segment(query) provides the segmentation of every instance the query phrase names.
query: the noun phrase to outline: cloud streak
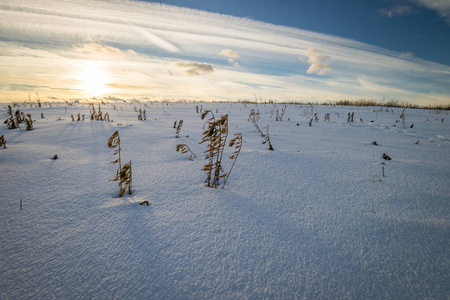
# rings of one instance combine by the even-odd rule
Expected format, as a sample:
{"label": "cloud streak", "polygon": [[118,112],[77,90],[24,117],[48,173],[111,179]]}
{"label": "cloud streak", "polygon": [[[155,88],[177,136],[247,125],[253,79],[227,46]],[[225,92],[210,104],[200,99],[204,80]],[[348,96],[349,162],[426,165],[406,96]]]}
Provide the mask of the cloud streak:
{"label": "cloud streak", "polygon": [[[81,0],[61,3],[55,0],[30,1],[20,0],[3,0],[0,9],[0,81],[5,83],[0,100],[5,101],[29,95],[26,87],[21,93],[18,87],[36,86],[40,96],[54,97],[55,90],[59,91],[57,97],[88,97],[77,84],[81,65],[90,60],[99,61],[98,65],[108,76],[109,96],[136,97],[211,99],[230,100],[252,98],[255,93],[264,99],[289,100],[336,100],[344,98],[392,98],[407,101],[449,101],[450,67],[426,61],[409,54],[395,52],[343,38],[240,18],[161,4],[122,0],[107,1]],[[386,87],[376,91],[368,86]],[[361,84],[362,78],[373,85]]]}

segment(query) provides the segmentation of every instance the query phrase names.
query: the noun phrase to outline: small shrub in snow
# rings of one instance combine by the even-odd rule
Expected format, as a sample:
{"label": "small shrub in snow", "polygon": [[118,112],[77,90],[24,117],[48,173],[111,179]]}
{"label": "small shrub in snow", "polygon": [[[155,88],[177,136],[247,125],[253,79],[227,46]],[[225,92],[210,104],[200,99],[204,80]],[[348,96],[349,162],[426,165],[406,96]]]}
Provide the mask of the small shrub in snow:
{"label": "small shrub in snow", "polygon": [[176,130],[176,136],[174,137],[178,138],[181,130],[181,128],[183,124],[183,120],[180,120],[178,123]]}
{"label": "small shrub in snow", "polygon": [[406,129],[405,116],[405,108],[404,108],[401,115],[400,116],[401,120],[402,118],[402,125],[404,129]]}
{"label": "small shrub in snow", "polygon": [[229,147],[233,147],[234,145],[235,150],[231,156],[229,158],[233,160],[233,163],[224,181],[224,183],[222,187],[222,189],[224,188],[232,170],[237,159],[241,150],[242,146],[242,135],[241,133],[237,133],[236,135],[235,133],[235,138],[231,139],[229,143]]}
{"label": "small shrub in snow", "polygon": [[33,127],[33,121],[31,116],[32,115],[28,113],[27,116],[28,117],[24,119],[24,120],[26,124],[26,129],[27,131],[35,129]]}
{"label": "small shrub in snow", "polygon": [[269,150],[274,150],[271,143],[269,133],[269,125],[266,127],[267,129],[265,134],[259,127],[257,121],[259,118],[259,113],[257,114],[255,114],[253,110],[252,111],[249,115],[249,119],[254,125],[258,133],[260,134],[264,141],[261,143],[264,144],[268,143],[269,145]]}
{"label": "small shrub in snow", "polygon": [[383,152],[382,159],[387,160],[391,160],[391,157],[390,157],[384,153]]}
{"label": "small shrub in snow", "polygon": [[222,163],[222,159],[228,133],[228,115],[222,115],[220,119],[216,120],[215,116],[211,110],[205,110],[201,116],[202,121],[208,114],[212,115],[207,121],[207,129],[203,133],[203,137],[200,144],[207,142],[208,149],[205,151],[208,162],[202,170],[207,172],[207,178],[205,181],[208,187],[216,188],[219,184],[219,179],[227,175],[220,172],[223,172]]}
{"label": "small shrub in snow", "polygon": [[128,193],[130,194],[132,193],[131,189],[132,179],[132,173],[131,160],[122,167],[121,162],[121,150],[119,132],[115,131],[108,141],[108,147],[112,149],[118,148],[111,155],[118,155],[118,158],[111,162],[113,164],[118,164],[119,166],[116,172],[116,177],[111,181],[119,181],[118,183],[120,187],[119,196],[121,198],[128,187]]}
{"label": "small shrub in snow", "polygon": [[176,150],[178,153],[180,150],[182,154],[189,152],[192,154],[190,156],[189,159],[190,160],[197,157],[192,151],[186,144],[179,144],[176,146]]}
{"label": "small shrub in snow", "polygon": [[251,111],[248,118],[248,121],[252,121],[252,123],[257,122],[260,118],[260,114],[259,109],[256,113],[254,109],[251,109]]}
{"label": "small shrub in snow", "polygon": [[3,134],[0,138],[0,147],[4,147],[2,148],[6,149],[6,141],[4,137],[4,136]]}
{"label": "small shrub in snow", "polygon": [[14,118],[9,118],[5,120],[4,123],[5,124],[7,125],[8,129],[13,129],[17,128],[17,126],[15,122]]}
{"label": "small shrub in snow", "polygon": [[242,145],[242,134],[236,134],[234,139],[230,140],[229,147],[235,147],[235,150],[229,158],[234,160],[234,161],[229,172],[225,173],[222,166],[222,159],[228,135],[228,115],[222,115],[220,119],[216,119],[211,110],[206,110],[201,115],[202,121],[209,112],[212,116],[207,121],[207,128],[203,133],[202,143],[208,142],[208,149],[205,151],[208,162],[202,170],[207,172],[207,178],[204,182],[208,185],[206,186],[215,188],[219,186],[219,179],[226,177],[223,187],[224,187],[227,180],[240,152]]}
{"label": "small shrub in snow", "polygon": [[373,178],[373,182],[377,181],[376,180],[377,178],[379,182],[382,182],[382,180],[379,176],[375,175]]}
{"label": "small shrub in snow", "polygon": [[99,120],[103,121],[103,115],[101,109],[101,105],[99,102],[98,107],[98,111],[96,111],[95,106],[93,103],[88,105],[90,106],[91,117],[91,120]]}
{"label": "small shrub in snow", "polygon": [[124,165],[121,170],[118,176],[117,180],[119,180],[119,185],[122,187],[120,191],[119,196],[120,197],[124,194],[128,187],[128,192],[131,196],[132,192],[131,188],[132,186],[132,168],[131,161],[130,161]]}
{"label": "small shrub in snow", "polygon": [[24,115],[18,108],[17,110],[14,114],[10,105],[8,105],[8,110],[7,115],[9,116],[4,122],[4,124],[6,124],[9,130],[10,129],[20,128],[19,125],[23,120],[24,119]]}
{"label": "small shrub in snow", "polygon": [[281,110],[281,114],[278,115],[278,109],[277,112],[276,121],[282,121],[283,118],[287,107],[287,105],[284,105],[282,109]]}
{"label": "small shrub in snow", "polygon": [[353,123],[354,121],[354,112],[350,113],[349,111],[347,121],[349,123]]}
{"label": "small shrub in snow", "polygon": [[139,109],[138,120],[147,120],[146,114],[146,110],[144,109],[143,111],[142,108]]}

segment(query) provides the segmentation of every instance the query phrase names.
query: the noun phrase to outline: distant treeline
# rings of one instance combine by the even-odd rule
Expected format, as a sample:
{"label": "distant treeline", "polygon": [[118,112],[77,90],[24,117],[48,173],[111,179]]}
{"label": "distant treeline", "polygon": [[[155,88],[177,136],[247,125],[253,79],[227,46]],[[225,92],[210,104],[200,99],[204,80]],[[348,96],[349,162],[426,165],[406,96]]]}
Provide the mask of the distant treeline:
{"label": "distant treeline", "polygon": [[405,102],[394,100],[388,100],[384,101],[378,100],[358,99],[360,100],[343,100],[333,101],[315,102],[293,101],[284,102],[268,100],[268,101],[242,100],[238,102],[247,103],[273,103],[282,104],[321,105],[329,105],[352,106],[375,106],[392,107],[409,108],[422,109],[445,110],[450,110],[450,104],[443,104],[421,105],[413,104]]}
{"label": "distant treeline", "polygon": [[[63,101],[69,106],[80,103],[92,103],[92,102],[104,104],[113,103],[159,103],[208,103],[212,102],[217,103],[225,103],[232,102],[254,104],[279,104],[302,105],[329,105],[352,106],[374,106],[391,107],[438,110],[450,110],[450,104],[440,104],[420,105],[394,100],[370,100],[366,99],[352,100],[324,101],[320,102],[300,101],[290,101],[264,100],[260,98],[250,99],[239,99],[234,101],[220,100],[215,100],[169,99],[149,101],[142,101],[135,99],[128,100],[120,98],[110,97],[106,97],[102,98],[82,99],[72,99]],[[17,103],[16,101],[11,104],[15,107],[20,103],[24,106],[30,105],[31,107],[36,106],[40,106],[45,104],[51,106],[51,103],[62,103],[62,101],[42,102],[39,100],[36,102],[29,100]]]}
{"label": "distant treeline", "polygon": [[425,109],[449,110],[450,110],[450,104],[446,104],[437,105],[439,104],[427,105],[418,105],[405,102],[402,102],[394,100],[381,101],[375,100],[359,99],[361,100],[340,100],[333,103],[337,105],[350,106],[373,106],[396,107],[408,108]]}

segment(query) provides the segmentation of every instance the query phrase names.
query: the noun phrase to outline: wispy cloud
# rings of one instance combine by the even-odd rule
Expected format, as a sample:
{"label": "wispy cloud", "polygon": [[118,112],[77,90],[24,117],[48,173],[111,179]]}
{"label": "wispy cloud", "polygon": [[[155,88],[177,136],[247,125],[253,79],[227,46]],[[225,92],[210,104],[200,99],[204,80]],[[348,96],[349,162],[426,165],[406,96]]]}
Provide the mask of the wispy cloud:
{"label": "wispy cloud", "polygon": [[415,10],[414,10],[413,6],[409,5],[398,5],[388,8],[384,7],[379,9],[380,14],[384,16],[391,17],[398,16],[409,15],[413,14]]}
{"label": "wispy cloud", "polygon": [[413,53],[409,52],[401,52],[399,55],[400,58],[405,59],[411,58],[415,55]]}
{"label": "wispy cloud", "polygon": [[[140,1],[118,0],[113,1],[91,0],[68,1],[63,4],[56,0],[27,1],[23,0],[3,0],[0,9],[0,82],[4,83],[0,101],[20,99],[28,95],[30,86],[36,87],[41,97],[84,97],[88,96],[79,85],[84,69],[80,67],[96,60],[95,66],[108,76],[104,81],[110,92],[105,96],[208,99],[237,99],[252,98],[255,93],[264,99],[293,100],[336,100],[344,98],[395,97],[399,100],[432,102],[436,99],[450,99],[450,67],[423,60],[414,56],[395,52],[343,38],[240,18],[178,7]],[[232,68],[222,65],[225,59],[229,63],[240,68]],[[371,84],[361,84],[362,78]],[[370,87],[383,87],[378,90]]]}
{"label": "wispy cloud", "polygon": [[450,25],[450,1],[446,0],[409,0],[410,5],[397,5],[389,7],[383,7],[379,9],[380,15],[390,17],[412,15],[416,14],[420,12],[420,7],[429,9],[433,10],[439,14],[445,20],[448,25]]}
{"label": "wispy cloud", "polygon": [[[111,59],[124,58],[125,54],[119,49],[114,47],[101,45],[92,41],[78,45],[73,45],[73,51],[81,54],[86,57],[90,59]],[[134,51],[129,54],[131,54],[135,51],[131,50]]]}

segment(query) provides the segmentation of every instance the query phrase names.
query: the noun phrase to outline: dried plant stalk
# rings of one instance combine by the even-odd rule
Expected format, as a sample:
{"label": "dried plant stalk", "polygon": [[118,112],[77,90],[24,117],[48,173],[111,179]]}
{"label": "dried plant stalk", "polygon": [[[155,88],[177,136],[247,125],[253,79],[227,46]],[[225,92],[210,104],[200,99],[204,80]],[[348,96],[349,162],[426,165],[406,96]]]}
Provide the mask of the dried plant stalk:
{"label": "dried plant stalk", "polygon": [[176,136],[174,137],[178,138],[181,130],[181,128],[183,124],[183,120],[180,120],[178,123],[177,127],[176,128]]}
{"label": "dried plant stalk", "polygon": [[120,188],[119,193],[119,197],[123,197],[122,196],[128,187],[129,194],[133,193],[131,192],[132,174],[131,161],[130,161],[122,167],[121,162],[121,149],[119,132],[115,131],[109,139],[108,142],[108,147],[115,150],[111,155],[119,155],[116,159],[111,162],[111,164],[117,164],[119,165],[114,179],[111,179],[111,181],[117,181]]}
{"label": "dried plant stalk", "polygon": [[274,149],[271,143],[269,133],[269,124],[266,128],[266,133],[263,132],[259,127],[257,121],[259,118],[259,114],[255,114],[253,110],[249,115],[249,119],[254,125],[258,133],[260,134],[264,141],[261,143],[264,144],[268,143],[269,145],[269,150],[274,150]]}
{"label": "dried plant stalk", "polygon": [[186,144],[179,144],[176,146],[176,150],[177,152],[181,151],[182,154],[190,152],[191,154],[189,158],[189,160],[190,160],[197,157],[192,151]]}
{"label": "dried plant stalk", "polygon": [[205,151],[208,162],[202,170],[207,172],[207,178],[205,181],[208,187],[212,187],[216,188],[219,184],[219,179],[227,175],[220,173],[224,171],[221,164],[228,133],[228,115],[222,115],[220,119],[216,120],[215,116],[211,110],[205,110],[201,116],[202,121],[209,113],[211,116],[207,121],[208,128],[203,133],[203,137],[200,144],[207,142],[208,149]]}
{"label": "dried plant stalk", "polygon": [[231,172],[235,164],[241,150],[242,146],[242,135],[241,133],[237,133],[236,135],[235,133],[235,138],[231,139],[229,143],[229,147],[233,147],[234,145],[235,150],[231,156],[229,158],[234,160],[229,172],[228,173],[224,181],[224,183],[222,187],[222,189],[224,188]]}

